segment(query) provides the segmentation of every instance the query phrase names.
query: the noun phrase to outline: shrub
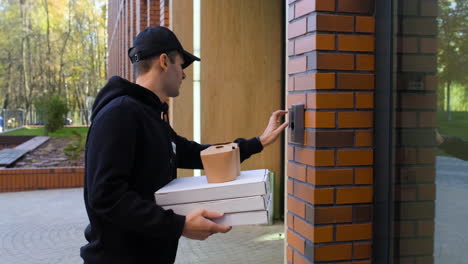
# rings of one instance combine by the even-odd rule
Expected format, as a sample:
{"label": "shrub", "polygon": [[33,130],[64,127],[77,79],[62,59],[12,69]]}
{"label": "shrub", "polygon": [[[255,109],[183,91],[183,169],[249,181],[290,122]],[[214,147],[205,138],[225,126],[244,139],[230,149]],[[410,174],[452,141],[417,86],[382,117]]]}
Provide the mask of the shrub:
{"label": "shrub", "polygon": [[46,136],[51,132],[55,132],[56,131],[64,126],[64,120],[68,112],[68,108],[65,100],[59,96],[55,95],[44,95],[35,100],[34,105],[38,114],[40,118],[44,124],[44,129]]}
{"label": "shrub", "polygon": [[78,159],[78,158],[83,151],[84,151],[86,142],[86,138],[76,131],[71,131],[74,135],[73,139],[72,137],[72,142],[64,148],[64,154],[69,158],[74,160]]}

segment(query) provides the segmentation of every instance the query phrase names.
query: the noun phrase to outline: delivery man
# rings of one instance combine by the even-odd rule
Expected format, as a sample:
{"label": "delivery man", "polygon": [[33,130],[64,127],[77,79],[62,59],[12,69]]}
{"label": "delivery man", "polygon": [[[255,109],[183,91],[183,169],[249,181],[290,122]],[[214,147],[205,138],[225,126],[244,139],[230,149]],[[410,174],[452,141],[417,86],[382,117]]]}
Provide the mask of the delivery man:
{"label": "delivery man", "polygon": [[[86,264],[151,263],[174,263],[179,239],[182,235],[191,239],[203,240],[215,233],[224,233],[229,231],[232,227],[216,224],[211,219],[222,217],[221,213],[204,210],[198,210],[186,216],[178,215],[171,210],[165,210],[155,203],[154,192],[176,178],[176,168],[203,168],[199,152],[208,147],[186,139],[180,136],[173,130],[168,122],[168,105],[165,103],[169,97],[178,97],[181,83],[185,77],[183,69],[199,58],[185,51],[173,32],[163,27],[148,27],[136,37],[128,54],[134,66],[137,78],[134,83],[117,76],[111,77],[106,85],[100,90],[93,105],[92,122],[87,138],[85,168],[84,200],[90,223],[84,232],[88,243],[81,248],[81,256]],[[279,109],[271,115],[267,128],[261,136],[248,139],[239,138],[234,141],[239,144],[241,162],[275,141],[288,124],[279,121],[287,112]]]}

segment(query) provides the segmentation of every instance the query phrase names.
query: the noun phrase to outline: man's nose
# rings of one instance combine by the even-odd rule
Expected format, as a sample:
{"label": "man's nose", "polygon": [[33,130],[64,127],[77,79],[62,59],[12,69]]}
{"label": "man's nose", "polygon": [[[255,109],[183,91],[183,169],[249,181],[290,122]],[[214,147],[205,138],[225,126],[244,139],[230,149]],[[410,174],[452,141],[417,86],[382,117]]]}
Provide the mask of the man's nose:
{"label": "man's nose", "polygon": [[184,71],[181,73],[183,73],[182,77],[183,81],[186,77],[186,75]]}

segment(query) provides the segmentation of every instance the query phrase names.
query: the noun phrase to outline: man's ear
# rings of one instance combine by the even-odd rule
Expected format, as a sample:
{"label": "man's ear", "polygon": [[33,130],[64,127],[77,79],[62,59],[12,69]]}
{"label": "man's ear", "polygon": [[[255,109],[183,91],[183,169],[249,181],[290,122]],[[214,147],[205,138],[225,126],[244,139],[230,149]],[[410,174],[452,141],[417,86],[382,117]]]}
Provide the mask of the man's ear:
{"label": "man's ear", "polygon": [[159,64],[161,68],[163,71],[167,71],[168,67],[168,63],[169,59],[168,55],[165,53],[164,53],[159,56]]}

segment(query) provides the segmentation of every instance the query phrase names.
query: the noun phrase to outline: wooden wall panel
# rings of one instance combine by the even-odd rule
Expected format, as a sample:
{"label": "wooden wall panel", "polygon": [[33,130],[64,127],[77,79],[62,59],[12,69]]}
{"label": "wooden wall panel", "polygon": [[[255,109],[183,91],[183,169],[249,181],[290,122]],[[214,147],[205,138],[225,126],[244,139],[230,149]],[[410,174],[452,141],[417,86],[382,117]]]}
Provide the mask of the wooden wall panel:
{"label": "wooden wall panel", "polygon": [[[193,64],[185,69],[186,78],[182,83],[179,97],[171,98],[170,105],[170,118],[172,126],[178,134],[192,140],[193,138]],[[182,1],[170,1],[170,27],[175,33],[185,49],[193,54],[193,0],[184,0]],[[178,170],[178,176],[180,177],[193,176],[193,170]]]}
{"label": "wooden wall panel", "polygon": [[[201,69],[202,143],[209,143],[225,142],[240,137],[248,138],[261,135],[272,112],[281,108],[283,91],[282,86],[282,9],[283,1],[274,2],[270,0],[238,0],[234,1],[202,0],[201,5]],[[282,160],[281,149],[281,142],[279,141],[270,146],[262,153],[253,157],[242,164],[242,170],[265,168],[275,171],[278,181],[282,174],[281,167]]]}

